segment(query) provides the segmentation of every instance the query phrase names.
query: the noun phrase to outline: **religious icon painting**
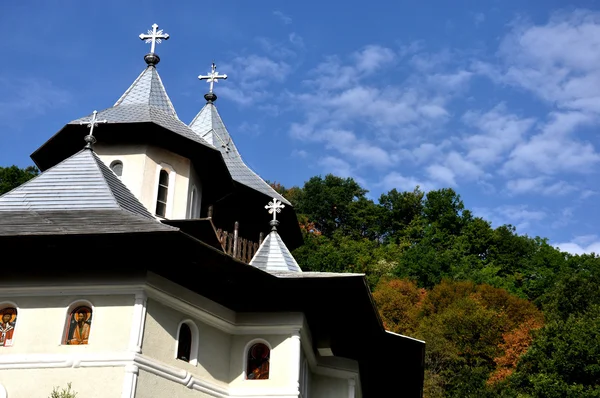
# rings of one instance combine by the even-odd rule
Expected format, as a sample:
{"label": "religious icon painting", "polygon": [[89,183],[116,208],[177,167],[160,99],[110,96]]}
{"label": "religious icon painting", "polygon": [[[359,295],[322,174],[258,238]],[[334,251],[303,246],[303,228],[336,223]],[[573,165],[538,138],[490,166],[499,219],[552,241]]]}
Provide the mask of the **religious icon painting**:
{"label": "religious icon painting", "polygon": [[16,308],[9,307],[0,310],[0,347],[8,347],[12,346],[17,314]]}
{"label": "religious icon painting", "polygon": [[247,362],[247,371],[246,375],[247,379],[257,380],[264,379],[269,379],[269,372],[270,350],[265,344],[258,343],[253,345],[252,345],[248,351]]}
{"label": "religious icon painting", "polygon": [[86,306],[79,306],[70,313],[67,328],[67,333],[64,340],[64,344],[71,345],[87,345],[92,321],[92,311],[90,307]]}

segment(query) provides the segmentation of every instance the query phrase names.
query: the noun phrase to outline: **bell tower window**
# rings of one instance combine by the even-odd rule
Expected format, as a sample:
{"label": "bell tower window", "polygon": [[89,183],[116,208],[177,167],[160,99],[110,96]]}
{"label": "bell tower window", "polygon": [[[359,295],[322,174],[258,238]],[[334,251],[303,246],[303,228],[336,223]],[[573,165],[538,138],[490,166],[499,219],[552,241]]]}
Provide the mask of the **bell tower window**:
{"label": "bell tower window", "polygon": [[117,159],[110,164],[111,171],[112,170],[119,179],[121,179],[123,171],[123,163]]}
{"label": "bell tower window", "polygon": [[169,173],[164,169],[160,171],[159,176],[158,192],[157,196],[156,209],[155,214],[161,217],[165,217],[166,213],[168,192],[169,186]]}

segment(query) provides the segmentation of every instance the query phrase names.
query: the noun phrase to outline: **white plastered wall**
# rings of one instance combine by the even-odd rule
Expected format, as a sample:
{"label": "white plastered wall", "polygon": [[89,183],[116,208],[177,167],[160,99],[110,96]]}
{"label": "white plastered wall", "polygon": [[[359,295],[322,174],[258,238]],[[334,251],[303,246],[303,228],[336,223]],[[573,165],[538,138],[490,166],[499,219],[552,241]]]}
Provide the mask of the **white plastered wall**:
{"label": "white plastered wall", "polygon": [[96,144],[93,148],[102,161],[110,168],[111,163],[117,160],[123,162],[123,173],[121,180],[133,194],[148,210],[151,214],[155,214],[158,186],[159,172],[163,168],[169,172],[170,177],[169,181],[166,219],[182,219],[187,218],[188,192],[191,186],[190,182],[191,162],[186,158],[164,149],[158,147],[142,145],[126,145],[112,146]]}
{"label": "white plastered wall", "polygon": [[[146,321],[142,346],[142,351],[145,356],[158,360],[168,365],[184,369],[198,377],[224,387],[230,382],[229,373],[229,365],[231,341],[231,335],[201,322],[181,312],[160,303],[150,298],[147,303]],[[177,330],[180,323],[186,320],[192,321],[198,327],[198,350],[197,354],[198,364],[194,365],[184,361],[176,359],[177,337]]]}

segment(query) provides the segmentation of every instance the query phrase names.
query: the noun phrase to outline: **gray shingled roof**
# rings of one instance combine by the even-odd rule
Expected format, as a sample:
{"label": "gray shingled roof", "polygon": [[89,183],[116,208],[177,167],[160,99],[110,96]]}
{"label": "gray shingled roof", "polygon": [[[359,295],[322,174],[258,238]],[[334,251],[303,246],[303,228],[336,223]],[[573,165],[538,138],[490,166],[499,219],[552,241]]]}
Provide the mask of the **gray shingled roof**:
{"label": "gray shingled roof", "polygon": [[136,104],[145,104],[162,110],[177,118],[176,112],[167,94],[161,79],[154,65],[149,65],[138,77],[134,82],[113,106]]}
{"label": "gray shingled roof", "polygon": [[93,209],[123,209],[148,218],[155,219],[152,215],[135,197],[107,166],[103,163],[93,151],[84,149],[31,180],[0,197],[0,212],[31,210],[35,211]]}
{"label": "gray shingled roof", "polygon": [[[203,140],[178,118],[174,108],[168,96],[155,66],[149,65],[138,77],[113,106],[98,112],[97,116],[98,120],[105,120],[109,123],[154,123],[164,128],[191,140],[214,149],[212,145]],[[72,121],[68,124],[79,124],[88,122],[93,114],[90,114]]]}
{"label": "gray shingled roof", "polygon": [[201,138],[221,151],[223,157],[230,173],[234,181],[249,187],[268,196],[270,198],[277,198],[291,207],[291,203],[278,193],[268,184],[245,164],[240,155],[214,104],[209,101],[196,116],[190,124],[189,127]]}
{"label": "gray shingled roof", "polygon": [[83,149],[45,172],[0,197],[0,235],[14,235],[100,233],[145,232],[178,231],[178,229],[161,223],[144,207],[117,177],[98,157],[92,150]]}
{"label": "gray shingled roof", "polygon": [[283,271],[288,272],[303,272],[275,229],[273,229],[262,243],[250,262],[251,265],[264,271],[271,272],[279,272]]}

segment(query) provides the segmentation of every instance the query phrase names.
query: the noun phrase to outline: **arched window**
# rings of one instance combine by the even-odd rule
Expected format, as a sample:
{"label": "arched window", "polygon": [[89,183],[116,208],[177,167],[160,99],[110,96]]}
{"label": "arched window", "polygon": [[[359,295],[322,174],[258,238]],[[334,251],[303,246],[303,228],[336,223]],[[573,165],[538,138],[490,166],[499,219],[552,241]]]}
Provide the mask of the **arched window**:
{"label": "arched window", "polygon": [[17,314],[17,309],[13,307],[6,307],[0,310],[0,347],[8,347],[12,346],[16,322]]}
{"label": "arched window", "polygon": [[92,319],[92,308],[86,305],[80,305],[75,308],[69,313],[65,336],[63,340],[63,344],[70,345],[87,345],[89,337]]}
{"label": "arched window", "polygon": [[121,179],[123,171],[123,164],[121,161],[115,160],[110,165],[111,170],[112,170],[119,179]]}
{"label": "arched window", "polygon": [[179,331],[178,342],[177,358],[184,361],[189,362],[190,359],[191,349],[192,336],[190,328],[187,324],[183,323],[181,326]]}
{"label": "arched window", "polygon": [[250,380],[254,380],[269,379],[269,372],[270,350],[268,346],[262,343],[254,343],[248,350],[247,355],[246,374],[246,378]]}
{"label": "arched window", "polygon": [[159,172],[159,181],[157,198],[156,207],[156,215],[161,217],[165,217],[166,213],[168,192],[169,178],[169,173],[164,169]]}
{"label": "arched window", "polygon": [[199,332],[195,323],[190,320],[180,322],[177,334],[176,358],[189,363],[193,365],[197,365],[198,342],[199,338]]}

